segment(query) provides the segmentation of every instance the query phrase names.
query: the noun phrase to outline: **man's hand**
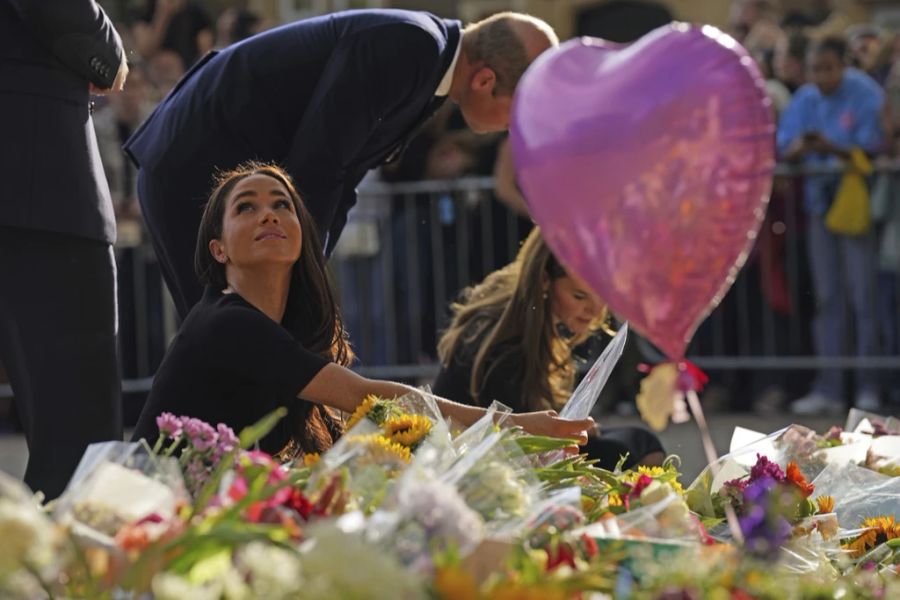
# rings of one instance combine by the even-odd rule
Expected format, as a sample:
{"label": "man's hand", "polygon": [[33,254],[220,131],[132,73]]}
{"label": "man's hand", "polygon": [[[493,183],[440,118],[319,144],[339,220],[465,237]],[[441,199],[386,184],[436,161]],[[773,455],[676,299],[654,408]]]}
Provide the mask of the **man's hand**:
{"label": "man's hand", "polygon": [[127,63],[127,59],[124,53],[115,79],[111,87],[107,89],[100,89],[92,83],[90,84],[89,89],[90,94],[95,95],[105,95],[109,93],[118,92],[123,89],[126,81],[129,70]]}

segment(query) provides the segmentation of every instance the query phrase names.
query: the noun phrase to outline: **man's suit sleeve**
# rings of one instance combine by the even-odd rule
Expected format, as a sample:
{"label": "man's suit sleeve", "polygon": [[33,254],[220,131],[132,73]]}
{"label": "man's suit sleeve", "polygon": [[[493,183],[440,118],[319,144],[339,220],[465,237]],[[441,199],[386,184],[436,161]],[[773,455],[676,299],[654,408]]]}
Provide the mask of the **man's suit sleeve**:
{"label": "man's suit sleeve", "polygon": [[[421,88],[434,79],[434,68],[439,62],[439,48],[433,36],[419,28],[404,23],[373,28],[356,33],[341,41],[330,58],[297,130],[284,165],[294,178],[324,238],[332,229],[332,224],[345,222],[348,209],[355,203],[354,180],[360,155],[369,149],[367,144],[383,120],[394,110],[421,94]],[[327,245],[329,252],[337,241],[330,238]],[[398,140],[381,140],[377,143],[389,144]],[[398,139],[405,132],[397,132]]]}
{"label": "man's suit sleeve", "polygon": [[26,22],[35,36],[69,69],[101,89],[109,89],[114,83],[124,51],[121,40],[110,20],[95,0],[7,0]]}

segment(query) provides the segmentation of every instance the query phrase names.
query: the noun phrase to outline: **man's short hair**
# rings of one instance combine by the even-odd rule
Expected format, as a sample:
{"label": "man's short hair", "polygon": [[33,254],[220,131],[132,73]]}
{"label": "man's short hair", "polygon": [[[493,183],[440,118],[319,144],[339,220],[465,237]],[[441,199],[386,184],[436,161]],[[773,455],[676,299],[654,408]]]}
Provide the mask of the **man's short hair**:
{"label": "man's short hair", "polygon": [[831,35],[823,38],[814,43],[811,49],[811,54],[815,55],[828,52],[832,53],[837,56],[842,63],[846,61],[847,53],[847,41],[841,36]]}
{"label": "man's short hair", "polygon": [[470,40],[465,44],[467,59],[473,63],[482,62],[496,74],[495,95],[512,95],[519,80],[529,66],[531,61],[524,43],[513,27],[513,20],[521,16],[514,13],[499,13],[466,27],[464,34]]}

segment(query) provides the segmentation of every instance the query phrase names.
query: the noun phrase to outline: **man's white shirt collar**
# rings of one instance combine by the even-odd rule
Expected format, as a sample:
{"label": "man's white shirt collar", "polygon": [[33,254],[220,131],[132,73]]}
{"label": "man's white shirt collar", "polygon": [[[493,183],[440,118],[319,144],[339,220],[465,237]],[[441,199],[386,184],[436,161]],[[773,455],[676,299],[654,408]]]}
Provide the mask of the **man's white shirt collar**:
{"label": "man's white shirt collar", "polygon": [[451,88],[453,79],[453,75],[459,56],[462,45],[462,39],[463,33],[461,31],[454,57],[435,92],[434,96],[447,96]]}

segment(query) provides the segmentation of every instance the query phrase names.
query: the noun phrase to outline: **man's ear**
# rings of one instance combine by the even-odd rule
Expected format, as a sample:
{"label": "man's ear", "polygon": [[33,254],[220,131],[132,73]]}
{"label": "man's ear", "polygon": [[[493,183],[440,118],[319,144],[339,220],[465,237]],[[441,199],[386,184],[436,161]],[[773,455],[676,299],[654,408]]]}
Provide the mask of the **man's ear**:
{"label": "man's ear", "polygon": [[492,93],[496,84],[496,73],[489,67],[483,66],[476,70],[471,79],[471,86],[473,90]]}

